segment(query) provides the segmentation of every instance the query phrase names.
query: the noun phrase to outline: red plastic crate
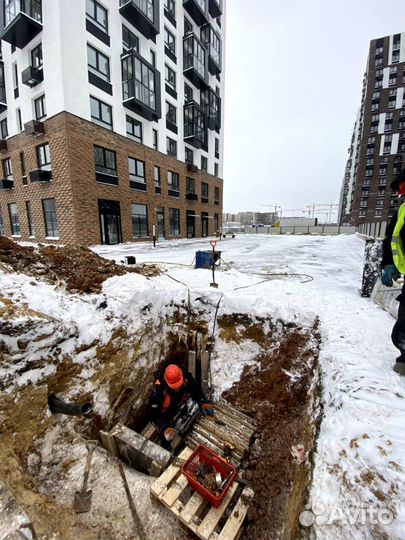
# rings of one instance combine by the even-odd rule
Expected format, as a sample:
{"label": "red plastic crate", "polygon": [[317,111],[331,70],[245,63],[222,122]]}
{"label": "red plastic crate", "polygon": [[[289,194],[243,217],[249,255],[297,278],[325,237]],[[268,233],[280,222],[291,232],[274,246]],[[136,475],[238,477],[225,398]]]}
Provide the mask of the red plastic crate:
{"label": "red plastic crate", "polygon": [[[194,489],[216,508],[219,507],[236,476],[237,472],[235,468],[223,458],[215,453],[211,450],[203,445],[198,445],[186,462],[182,467],[182,471],[192,488]],[[218,496],[201,484],[196,476],[199,467],[202,462],[215,469],[215,471],[220,473],[223,480],[227,479],[225,486],[222,489]]]}

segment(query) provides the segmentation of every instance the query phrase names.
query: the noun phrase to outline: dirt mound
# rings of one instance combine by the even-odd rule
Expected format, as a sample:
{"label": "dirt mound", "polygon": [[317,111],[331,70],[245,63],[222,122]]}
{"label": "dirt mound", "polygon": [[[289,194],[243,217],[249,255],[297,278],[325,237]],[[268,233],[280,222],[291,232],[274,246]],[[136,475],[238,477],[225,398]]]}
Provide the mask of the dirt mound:
{"label": "dirt mound", "polygon": [[[315,442],[316,428],[316,421],[313,414],[318,391],[317,382],[317,366],[320,338],[315,325],[312,331],[304,332],[298,329],[284,328],[277,348],[264,353],[258,358],[259,366],[245,367],[241,380],[224,393],[224,397],[232,404],[257,420],[259,436],[254,445],[247,462],[247,470],[245,477],[251,484],[255,492],[255,498],[248,515],[249,521],[244,537],[262,539],[303,537],[298,525],[298,515],[303,508],[307,489],[310,483],[312,471],[310,460]],[[293,446],[301,444],[304,446],[307,458],[301,463],[295,462],[292,455]]]}
{"label": "dirt mound", "polygon": [[32,247],[21,246],[5,237],[0,236],[0,262],[16,272],[20,272],[37,277],[41,277],[52,283],[66,282],[66,287],[69,292],[94,293],[101,291],[103,281],[111,277],[123,275],[130,272],[141,274],[147,277],[153,277],[160,274],[160,270],[156,266],[144,265],[139,265],[134,268],[128,268],[116,264],[112,261],[102,258],[86,247],[78,245],[72,245],[60,247],[50,246],[39,246],[38,251]]}

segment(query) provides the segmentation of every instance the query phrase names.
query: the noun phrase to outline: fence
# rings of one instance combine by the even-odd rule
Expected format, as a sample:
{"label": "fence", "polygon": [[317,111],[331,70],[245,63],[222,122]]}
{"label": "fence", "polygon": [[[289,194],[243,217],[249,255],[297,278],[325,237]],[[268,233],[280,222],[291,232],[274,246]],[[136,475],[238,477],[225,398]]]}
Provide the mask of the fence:
{"label": "fence", "polygon": [[361,234],[371,237],[378,238],[384,238],[386,226],[387,226],[387,221],[382,221],[384,222],[365,223],[358,226],[357,231]]}
{"label": "fence", "polygon": [[244,231],[239,231],[248,234],[262,234],[275,235],[286,234],[309,235],[325,235],[352,234],[356,233],[356,228],[353,226],[346,226],[319,225],[315,226],[297,226],[273,227],[269,227],[265,226],[261,227],[254,227],[246,226]]}

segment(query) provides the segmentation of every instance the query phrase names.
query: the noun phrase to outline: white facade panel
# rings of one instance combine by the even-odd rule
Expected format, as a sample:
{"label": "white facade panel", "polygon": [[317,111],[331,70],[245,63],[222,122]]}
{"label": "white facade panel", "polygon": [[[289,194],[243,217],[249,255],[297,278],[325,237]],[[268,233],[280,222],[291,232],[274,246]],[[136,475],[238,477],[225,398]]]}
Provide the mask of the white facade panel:
{"label": "white facade panel", "polygon": [[386,117],[386,113],[380,113],[379,117],[378,132],[380,134],[384,133],[385,121]]}
{"label": "white facade panel", "polygon": [[[23,124],[34,118],[34,98],[46,94],[47,118],[65,111],[91,121],[90,104],[90,95],[111,106],[113,113],[113,130],[126,137],[126,115],[130,116],[142,122],[143,144],[153,148],[153,129],[158,130],[158,150],[166,154],[166,138],[169,137],[177,142],[177,159],[184,161],[185,155],[183,116],[185,82],[193,89],[195,102],[200,102],[200,92],[183,74],[183,50],[184,16],[192,23],[194,32],[199,39],[201,29],[184,10],[182,0],[176,0],[176,28],[164,14],[164,1],[160,0],[160,31],[156,37],[156,42],[145,37],[119,13],[119,0],[100,0],[100,4],[108,10],[108,31],[110,38],[110,47],[86,30],[86,2],[82,0],[42,0],[43,30],[23,50],[17,49],[12,53],[9,43],[2,42],[8,109],[0,115],[0,119],[7,117],[9,136],[17,134],[16,110],[20,107]],[[161,104],[162,116],[157,122],[149,121],[123,106],[122,101],[121,55],[122,50],[122,24],[139,38],[139,53],[146,61],[151,62],[151,51],[155,52],[157,69],[161,78]],[[223,178],[223,169],[225,36],[226,28],[225,22],[226,2],[222,1],[221,29],[214,18],[209,21],[222,38],[222,70],[219,80],[209,73],[209,84],[212,89],[218,87],[221,100],[221,129],[219,134],[212,130],[208,130],[208,152],[190,146],[194,154],[194,163],[200,168],[202,155],[208,159],[208,172],[214,175],[214,165],[218,163],[218,176]],[[88,82],[87,47],[88,43],[110,59],[110,80],[113,90],[113,96]],[[30,63],[30,53],[33,48],[42,41],[44,81],[32,88],[21,84],[21,73]],[[176,106],[178,134],[174,133],[166,128],[166,100]],[[175,70],[177,99],[165,92],[165,64]],[[164,26],[176,37],[176,63],[165,54]],[[14,98],[12,66],[15,62],[18,66],[19,82],[19,98]],[[215,138],[219,139],[219,158],[215,157]]]}
{"label": "white facade panel", "polygon": [[404,101],[404,87],[400,87],[397,89],[396,104],[395,108],[398,109],[402,108]]}
{"label": "white facade panel", "polygon": [[383,82],[382,87],[384,88],[388,88],[389,84],[389,71],[390,71],[389,67],[385,67],[384,69],[383,67]]}
{"label": "white facade panel", "polygon": [[399,133],[396,133],[392,135],[391,152],[391,154],[397,154],[398,150],[399,138]]}

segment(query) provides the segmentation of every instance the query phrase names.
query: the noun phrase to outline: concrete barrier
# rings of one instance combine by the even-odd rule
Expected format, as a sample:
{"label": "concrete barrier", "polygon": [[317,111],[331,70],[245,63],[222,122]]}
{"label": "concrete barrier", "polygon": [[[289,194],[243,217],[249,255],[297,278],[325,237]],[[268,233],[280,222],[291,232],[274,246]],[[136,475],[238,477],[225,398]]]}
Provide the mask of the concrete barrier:
{"label": "concrete barrier", "polygon": [[[261,234],[274,235],[285,234],[306,235],[310,234],[315,235],[327,234],[325,235],[351,234],[355,234],[357,228],[349,226],[317,225],[318,226],[296,226],[290,225],[292,226],[276,227],[267,227],[269,226],[258,227],[246,226],[244,233],[247,234]],[[238,234],[244,234],[242,232]]]}

